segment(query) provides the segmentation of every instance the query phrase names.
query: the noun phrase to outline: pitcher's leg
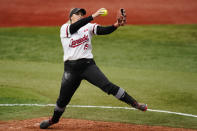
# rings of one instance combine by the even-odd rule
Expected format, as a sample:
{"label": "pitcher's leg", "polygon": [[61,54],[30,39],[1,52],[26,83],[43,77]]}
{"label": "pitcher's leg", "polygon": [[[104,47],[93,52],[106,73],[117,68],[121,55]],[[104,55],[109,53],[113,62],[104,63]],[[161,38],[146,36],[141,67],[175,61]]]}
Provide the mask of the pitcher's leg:
{"label": "pitcher's leg", "polygon": [[83,77],[88,81],[94,85],[98,87],[104,91],[105,92],[109,94],[111,94],[117,98],[118,99],[136,108],[138,108],[138,102],[123,89],[114,84],[110,82],[107,78],[100,70],[96,65],[92,65],[88,67],[83,74]]}
{"label": "pitcher's leg", "polygon": [[80,84],[81,80],[80,76],[74,73],[66,72],[64,72],[62,79],[61,87],[60,92],[58,100],[57,98],[56,107],[54,109],[53,115],[51,119],[44,121],[40,124],[40,128],[42,129],[46,129],[47,128],[51,125],[57,123],[65,110],[66,107],[70,101],[76,90]]}
{"label": "pitcher's leg", "polygon": [[62,114],[60,113],[55,113],[56,112],[61,112],[63,113],[66,107],[69,103],[76,90],[79,86],[81,82],[81,78],[78,75],[78,74],[68,72],[64,72],[62,79],[61,87],[59,97],[57,100],[55,109],[54,109],[54,114],[52,118],[52,119],[54,122],[58,122],[60,117],[61,117]]}

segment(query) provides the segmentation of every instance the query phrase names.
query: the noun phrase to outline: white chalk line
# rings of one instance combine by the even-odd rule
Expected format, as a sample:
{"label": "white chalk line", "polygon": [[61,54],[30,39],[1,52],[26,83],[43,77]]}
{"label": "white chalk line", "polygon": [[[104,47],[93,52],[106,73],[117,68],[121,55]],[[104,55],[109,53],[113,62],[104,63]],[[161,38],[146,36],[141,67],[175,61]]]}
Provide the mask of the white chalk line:
{"label": "white chalk line", "polygon": [[[136,110],[135,108],[125,107],[119,107],[103,106],[99,106],[83,105],[69,105],[66,107],[79,108],[93,108],[108,109],[119,109],[132,110]],[[147,111],[154,112],[165,113],[170,114],[174,114],[184,116],[193,117],[197,118],[197,115],[189,114],[184,113],[176,112],[161,110],[148,109]],[[42,107],[51,106],[55,106],[55,104],[0,104],[0,108],[2,106],[37,106]]]}

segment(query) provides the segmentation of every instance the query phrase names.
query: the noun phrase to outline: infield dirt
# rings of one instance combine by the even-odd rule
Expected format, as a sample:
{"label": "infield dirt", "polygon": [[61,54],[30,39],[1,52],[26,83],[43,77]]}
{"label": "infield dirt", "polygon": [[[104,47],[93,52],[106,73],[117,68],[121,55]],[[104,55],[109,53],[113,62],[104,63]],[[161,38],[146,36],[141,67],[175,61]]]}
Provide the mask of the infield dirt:
{"label": "infield dirt", "polygon": [[[166,127],[156,126],[149,126],[141,125],[127,124],[112,122],[91,121],[90,120],[70,119],[61,119],[61,121],[57,124],[50,127],[49,130],[58,131],[196,131],[191,129],[175,128]],[[41,131],[41,129],[39,129],[39,123],[44,120],[49,119],[45,117],[46,118],[41,118],[25,120],[15,121],[1,122],[0,120],[0,131],[10,130],[21,131]]]}

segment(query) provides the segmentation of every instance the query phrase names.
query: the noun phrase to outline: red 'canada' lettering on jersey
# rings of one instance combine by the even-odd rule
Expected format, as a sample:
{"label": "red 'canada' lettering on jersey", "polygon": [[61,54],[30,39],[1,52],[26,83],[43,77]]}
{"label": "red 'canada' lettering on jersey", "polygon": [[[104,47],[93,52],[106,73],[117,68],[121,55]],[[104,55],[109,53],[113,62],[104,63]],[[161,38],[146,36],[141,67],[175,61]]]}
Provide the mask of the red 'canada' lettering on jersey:
{"label": "red 'canada' lettering on jersey", "polygon": [[85,36],[76,40],[71,39],[71,41],[69,47],[74,48],[83,44],[89,41],[88,35],[83,35]]}
{"label": "red 'canada' lettering on jersey", "polygon": [[67,23],[65,24],[63,24],[60,30],[60,34],[61,42],[63,47],[64,53],[64,61],[71,60],[75,60],[79,59],[84,58],[90,59],[93,58],[92,50],[92,46],[91,41],[92,37],[97,34],[97,26],[98,26],[95,22],[94,24],[90,23],[89,23],[85,25],[79,29],[78,28],[77,32],[71,34],[70,32],[70,28],[71,24]]}

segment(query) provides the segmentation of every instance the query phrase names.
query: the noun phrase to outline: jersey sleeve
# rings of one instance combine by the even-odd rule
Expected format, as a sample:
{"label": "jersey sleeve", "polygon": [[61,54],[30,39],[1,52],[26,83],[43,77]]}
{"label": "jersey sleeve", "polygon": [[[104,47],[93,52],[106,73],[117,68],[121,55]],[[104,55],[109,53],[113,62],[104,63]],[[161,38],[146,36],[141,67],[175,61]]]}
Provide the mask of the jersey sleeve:
{"label": "jersey sleeve", "polygon": [[98,24],[95,23],[91,24],[93,23],[89,23],[88,27],[89,25],[89,30],[92,35],[97,35],[97,28]]}
{"label": "jersey sleeve", "polygon": [[69,29],[70,25],[71,24],[66,24],[62,25],[62,26],[60,30],[60,37],[62,38],[66,37],[67,38],[71,37],[71,34]]}

